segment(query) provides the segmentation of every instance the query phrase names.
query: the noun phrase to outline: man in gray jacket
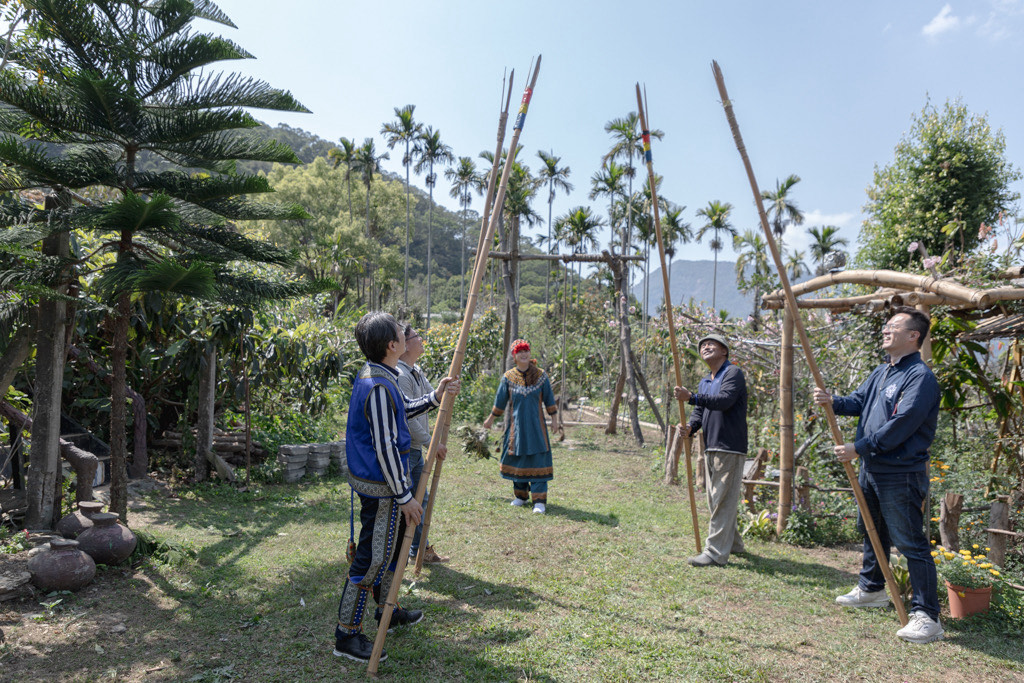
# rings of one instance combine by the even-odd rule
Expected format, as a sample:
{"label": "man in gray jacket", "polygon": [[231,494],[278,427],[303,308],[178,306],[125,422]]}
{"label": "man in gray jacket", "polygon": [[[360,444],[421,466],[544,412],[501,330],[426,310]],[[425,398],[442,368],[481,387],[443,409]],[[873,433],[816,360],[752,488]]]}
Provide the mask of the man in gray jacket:
{"label": "man in gray jacket", "polygon": [[[424,342],[418,333],[411,325],[405,324],[403,328],[407,350],[398,360],[399,379],[398,384],[406,398],[412,399],[431,393],[434,389],[416,362],[424,352]],[[409,462],[413,491],[417,489],[424,466],[423,450],[429,446],[431,433],[427,415],[423,414],[408,419],[409,430],[412,438]],[[426,538],[422,542],[425,546],[424,563],[440,563],[447,562],[449,558],[438,554]],[[410,552],[410,557],[415,559],[421,542],[422,522],[417,525]],[[423,507],[426,508],[429,500],[429,484],[424,494]],[[447,449],[442,443],[438,450]]]}
{"label": "man in gray jacket", "polygon": [[741,370],[728,361],[729,347],[725,337],[715,334],[707,334],[698,343],[699,354],[710,370],[709,375],[701,380],[695,394],[683,387],[675,387],[675,397],[687,401],[695,407],[684,430],[687,437],[703,428],[705,452],[706,489],[711,518],[703,552],[687,561],[695,567],[724,566],[730,554],[744,552],[742,538],[738,530],[737,517],[743,470],[748,445],[746,420],[747,404],[747,392],[745,378]]}

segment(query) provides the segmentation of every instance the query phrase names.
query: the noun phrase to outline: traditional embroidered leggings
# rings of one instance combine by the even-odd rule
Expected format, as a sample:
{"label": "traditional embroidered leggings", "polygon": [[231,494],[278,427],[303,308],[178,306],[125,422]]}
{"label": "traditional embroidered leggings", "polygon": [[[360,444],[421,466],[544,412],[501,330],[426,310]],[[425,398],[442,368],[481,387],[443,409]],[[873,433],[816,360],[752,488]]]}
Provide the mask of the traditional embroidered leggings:
{"label": "traditional embroidered leggings", "polygon": [[375,602],[379,605],[387,595],[394,575],[400,543],[405,531],[405,519],[394,499],[389,498],[379,499],[359,496],[361,505],[360,516],[361,526],[355,559],[349,569],[338,610],[338,633],[342,635],[360,632],[368,593],[372,591]]}

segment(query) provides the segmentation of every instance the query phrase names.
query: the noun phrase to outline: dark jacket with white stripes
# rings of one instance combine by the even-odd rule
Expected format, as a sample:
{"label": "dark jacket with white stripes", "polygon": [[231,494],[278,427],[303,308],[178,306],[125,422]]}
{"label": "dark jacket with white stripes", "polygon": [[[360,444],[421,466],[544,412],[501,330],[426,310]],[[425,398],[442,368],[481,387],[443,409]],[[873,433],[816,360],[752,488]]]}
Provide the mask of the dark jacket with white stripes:
{"label": "dark jacket with white stripes", "polygon": [[407,400],[397,384],[398,371],[383,364],[367,362],[360,371],[354,383],[348,414],[346,433],[346,456],[349,470],[348,479],[353,489],[361,495],[376,498],[394,498],[399,505],[407,503],[413,496],[410,486],[408,457],[411,441],[407,417],[414,417],[440,404],[435,391],[414,400]]}
{"label": "dark jacket with white stripes", "polygon": [[746,420],[747,410],[747,391],[744,374],[739,368],[726,360],[720,368],[718,374],[713,377],[709,374],[700,381],[696,393],[692,394],[688,402],[696,407],[691,414],[689,422],[692,435],[703,427],[705,449],[720,450],[744,455],[748,449],[747,426]]}

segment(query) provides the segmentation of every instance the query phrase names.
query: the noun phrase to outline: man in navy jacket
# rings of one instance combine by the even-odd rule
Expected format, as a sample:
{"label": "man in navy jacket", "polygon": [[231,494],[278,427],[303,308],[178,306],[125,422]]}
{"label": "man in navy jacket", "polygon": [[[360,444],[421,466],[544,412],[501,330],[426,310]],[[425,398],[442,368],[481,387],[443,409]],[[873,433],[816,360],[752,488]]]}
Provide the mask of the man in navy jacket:
{"label": "man in navy jacket", "polygon": [[701,380],[695,394],[683,387],[675,387],[675,397],[696,406],[685,428],[687,437],[703,428],[705,452],[706,489],[711,518],[703,552],[687,561],[690,565],[700,567],[725,565],[730,554],[743,552],[743,545],[737,522],[739,497],[741,492],[742,475],[748,447],[746,418],[747,406],[747,390],[743,372],[728,361],[729,351],[726,339],[720,335],[708,334],[698,342],[698,350],[702,359],[709,368],[709,375]]}
{"label": "man in navy jacket", "polygon": [[[896,633],[901,639],[916,643],[928,643],[942,638],[944,632],[940,623],[936,570],[924,529],[924,506],[929,490],[928,466],[930,446],[936,431],[940,394],[936,377],[921,359],[919,350],[929,331],[930,319],[926,314],[909,307],[898,307],[882,330],[882,347],[889,355],[888,360],[873,371],[866,381],[849,396],[834,396],[820,389],[814,391],[815,401],[822,405],[831,404],[836,415],[858,415],[859,419],[854,442],[833,447],[837,458],[844,463],[861,458],[859,481],[882,546],[888,555],[893,543],[907,559],[912,593],[910,622]],[[839,605],[856,608],[888,606],[881,564],[889,558],[877,558],[861,521],[858,525],[865,534],[863,545],[863,563],[858,586],[835,600]]]}

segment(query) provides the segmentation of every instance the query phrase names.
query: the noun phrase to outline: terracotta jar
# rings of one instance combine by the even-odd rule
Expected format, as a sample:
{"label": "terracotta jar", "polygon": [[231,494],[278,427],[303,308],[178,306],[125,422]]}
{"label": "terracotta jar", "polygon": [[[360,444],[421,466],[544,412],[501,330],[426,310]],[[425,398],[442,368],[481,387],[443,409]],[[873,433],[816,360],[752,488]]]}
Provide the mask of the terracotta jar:
{"label": "terracotta jar", "polygon": [[36,554],[28,561],[27,566],[32,576],[32,583],[44,592],[59,591],[77,591],[90,583],[95,576],[96,565],[92,557],[80,550],[78,541],[67,539],[55,539],[49,542],[50,549]]}
{"label": "terracotta jar", "polygon": [[56,526],[56,531],[66,538],[71,539],[75,539],[84,530],[93,526],[91,516],[101,511],[104,505],[103,503],[95,501],[80,501],[78,504],[78,511],[71,513],[60,520]]}
{"label": "terracotta jar", "polygon": [[128,528],[118,523],[119,515],[107,512],[94,514],[92,518],[93,526],[82,532],[78,538],[81,549],[90,555],[97,564],[114,565],[119,564],[129,557],[137,545],[137,538]]}

